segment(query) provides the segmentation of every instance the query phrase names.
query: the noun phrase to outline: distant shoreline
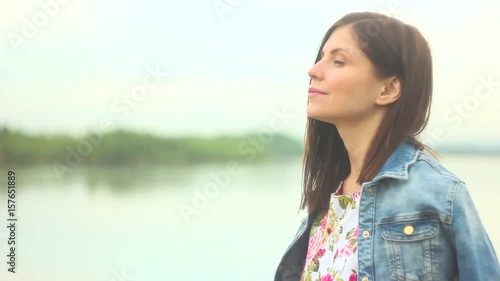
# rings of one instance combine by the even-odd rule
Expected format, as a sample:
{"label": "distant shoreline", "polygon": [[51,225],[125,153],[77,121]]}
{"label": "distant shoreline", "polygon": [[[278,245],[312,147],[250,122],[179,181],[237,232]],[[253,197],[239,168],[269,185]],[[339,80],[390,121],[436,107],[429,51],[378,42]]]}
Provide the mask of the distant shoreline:
{"label": "distant shoreline", "polygon": [[[263,138],[257,133],[251,133],[234,136],[220,136],[211,138],[183,137],[162,137],[149,134],[123,130],[117,130],[100,135],[90,134],[78,138],[67,135],[30,135],[4,127],[0,129],[0,167],[54,165],[62,169],[71,169],[78,165],[91,166],[134,166],[165,165],[172,166],[227,162],[232,160],[239,161],[243,160],[255,162],[276,160],[302,156],[304,147],[302,141],[282,134],[277,134]],[[437,153],[445,155],[453,155],[500,156],[500,144],[490,143],[483,144],[479,143],[467,144],[440,144],[433,148]]]}
{"label": "distant shoreline", "polygon": [[442,154],[450,154],[471,155],[485,155],[500,156],[500,145],[485,144],[481,145],[482,144],[473,143],[475,144],[442,144],[435,147],[434,150],[435,150]]}
{"label": "distant shoreline", "polygon": [[161,137],[143,133],[121,130],[117,130],[99,135],[95,134],[89,134],[79,138],[63,135],[44,136],[40,135],[31,135],[5,128],[0,128],[0,167],[52,165],[61,170],[70,170],[80,165],[93,166],[111,166],[186,165],[215,162],[242,161],[262,161],[285,158],[302,154],[302,145],[294,139],[282,134],[275,134],[270,137],[262,138],[258,133],[235,136],[222,136],[211,138],[181,137]]}

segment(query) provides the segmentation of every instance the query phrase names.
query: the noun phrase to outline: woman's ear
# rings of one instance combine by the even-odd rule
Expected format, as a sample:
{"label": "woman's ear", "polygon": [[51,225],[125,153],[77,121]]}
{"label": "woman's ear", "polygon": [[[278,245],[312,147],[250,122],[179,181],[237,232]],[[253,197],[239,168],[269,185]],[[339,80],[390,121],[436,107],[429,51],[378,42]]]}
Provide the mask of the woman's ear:
{"label": "woman's ear", "polygon": [[394,76],[385,80],[385,86],[384,88],[376,100],[376,104],[379,105],[387,105],[393,103],[400,97],[401,93],[401,84],[399,78],[398,78]]}

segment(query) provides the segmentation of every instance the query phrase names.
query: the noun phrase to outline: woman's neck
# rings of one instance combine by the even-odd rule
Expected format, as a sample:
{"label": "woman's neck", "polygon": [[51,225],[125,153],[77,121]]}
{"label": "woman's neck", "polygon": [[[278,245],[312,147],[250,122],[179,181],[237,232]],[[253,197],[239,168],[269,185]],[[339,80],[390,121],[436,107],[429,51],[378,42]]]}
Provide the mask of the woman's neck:
{"label": "woman's neck", "polygon": [[379,124],[377,118],[376,118],[355,124],[337,126],[337,128],[346,148],[349,157],[350,173],[343,181],[343,194],[349,194],[361,190],[361,183],[357,182],[364,164],[365,158],[373,137],[375,134]]}

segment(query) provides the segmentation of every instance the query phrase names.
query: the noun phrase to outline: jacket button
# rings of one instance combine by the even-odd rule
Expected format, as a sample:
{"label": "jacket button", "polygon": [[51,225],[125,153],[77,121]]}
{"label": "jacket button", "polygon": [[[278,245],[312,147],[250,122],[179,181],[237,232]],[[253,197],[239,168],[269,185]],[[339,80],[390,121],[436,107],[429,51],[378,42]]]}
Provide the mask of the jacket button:
{"label": "jacket button", "polygon": [[406,235],[410,235],[411,234],[414,232],[414,228],[410,225],[407,226],[403,229],[405,230],[403,230]]}
{"label": "jacket button", "polygon": [[363,237],[365,238],[369,237],[370,234],[369,231],[363,231],[362,234]]}
{"label": "jacket button", "polygon": [[364,277],[360,280],[364,281],[368,281],[370,279],[368,277]]}

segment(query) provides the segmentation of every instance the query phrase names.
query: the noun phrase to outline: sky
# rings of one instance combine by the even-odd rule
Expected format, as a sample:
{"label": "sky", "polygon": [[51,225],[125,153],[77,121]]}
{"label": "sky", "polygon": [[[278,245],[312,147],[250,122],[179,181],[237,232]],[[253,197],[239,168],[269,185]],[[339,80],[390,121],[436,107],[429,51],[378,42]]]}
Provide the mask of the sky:
{"label": "sky", "polygon": [[335,21],[349,12],[362,11],[382,12],[416,26],[430,42],[434,64],[434,96],[430,122],[423,134],[424,139],[437,142],[455,142],[475,140],[500,141],[500,36],[500,1],[478,1],[378,0],[349,2],[314,0],[303,1],[223,0],[153,1],[83,0],[0,1],[0,125],[34,134],[66,133],[78,136],[93,130],[123,128],[167,136],[210,136],[260,132],[284,133],[302,140],[305,130],[308,81],[307,71],[313,64],[322,36]]}

